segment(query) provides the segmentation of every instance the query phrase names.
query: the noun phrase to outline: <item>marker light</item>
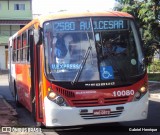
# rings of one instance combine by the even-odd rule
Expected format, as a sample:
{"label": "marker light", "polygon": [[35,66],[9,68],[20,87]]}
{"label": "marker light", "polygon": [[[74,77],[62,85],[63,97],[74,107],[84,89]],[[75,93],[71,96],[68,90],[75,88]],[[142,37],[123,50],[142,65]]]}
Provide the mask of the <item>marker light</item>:
{"label": "marker light", "polygon": [[52,90],[50,86],[48,89],[48,92]]}

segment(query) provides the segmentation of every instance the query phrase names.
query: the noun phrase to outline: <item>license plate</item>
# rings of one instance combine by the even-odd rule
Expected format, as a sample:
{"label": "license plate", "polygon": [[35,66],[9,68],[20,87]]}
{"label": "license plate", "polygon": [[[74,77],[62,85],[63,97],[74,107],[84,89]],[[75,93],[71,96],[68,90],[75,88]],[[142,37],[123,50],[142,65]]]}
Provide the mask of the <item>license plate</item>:
{"label": "license plate", "polygon": [[97,110],[93,110],[93,114],[95,115],[99,115],[97,116],[102,115],[109,115],[111,111],[110,109],[101,109]]}

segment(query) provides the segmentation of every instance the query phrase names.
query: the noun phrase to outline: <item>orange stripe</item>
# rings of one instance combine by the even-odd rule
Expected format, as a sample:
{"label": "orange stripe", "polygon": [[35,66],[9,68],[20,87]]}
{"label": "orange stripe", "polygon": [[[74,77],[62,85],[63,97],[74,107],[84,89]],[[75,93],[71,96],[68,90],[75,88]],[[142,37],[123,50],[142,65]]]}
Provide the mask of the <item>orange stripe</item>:
{"label": "orange stripe", "polygon": [[37,19],[32,20],[30,23],[29,23],[23,27],[23,28],[18,31],[18,35],[20,35],[32,26],[35,25],[33,26],[37,29],[39,25],[39,20]]}

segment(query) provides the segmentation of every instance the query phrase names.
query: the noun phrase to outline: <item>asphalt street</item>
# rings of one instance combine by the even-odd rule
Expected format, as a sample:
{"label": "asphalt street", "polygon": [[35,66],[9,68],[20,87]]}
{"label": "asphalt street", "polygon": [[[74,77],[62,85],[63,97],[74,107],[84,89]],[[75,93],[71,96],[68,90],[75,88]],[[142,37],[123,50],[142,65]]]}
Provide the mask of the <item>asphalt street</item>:
{"label": "asphalt street", "polygon": [[[13,109],[14,108],[13,103],[14,103],[14,99],[9,89],[8,82],[8,76],[7,74],[3,74],[3,76],[1,73],[0,78],[0,97],[4,97],[2,98],[5,100],[12,105]],[[149,87],[150,95],[149,93],[150,105],[151,107],[156,105],[155,103],[157,103],[157,107],[158,106],[160,105],[158,104],[160,100],[160,82],[150,82],[149,80]],[[18,113],[18,118],[23,117],[23,118],[30,114],[26,112],[22,114],[20,108],[17,113]],[[33,125],[33,121],[32,120],[28,120],[27,124],[25,125],[27,126],[29,122],[29,125]],[[26,122],[25,120],[27,119],[20,119],[20,121],[19,121],[21,124]],[[142,125],[145,123],[141,123],[144,121],[140,121],[139,124]],[[2,104],[4,103],[0,102],[0,106],[4,106]],[[157,116],[155,117],[155,121],[157,121]],[[134,122],[130,123],[129,124],[134,125]],[[124,127],[125,125],[126,124],[128,125],[128,123],[124,123]],[[157,124],[154,121],[155,125]],[[2,110],[1,107],[0,110]],[[156,102],[153,101],[158,101]],[[151,112],[150,114],[152,115]],[[159,114],[155,114],[157,115]],[[136,123],[137,125],[137,122]]]}

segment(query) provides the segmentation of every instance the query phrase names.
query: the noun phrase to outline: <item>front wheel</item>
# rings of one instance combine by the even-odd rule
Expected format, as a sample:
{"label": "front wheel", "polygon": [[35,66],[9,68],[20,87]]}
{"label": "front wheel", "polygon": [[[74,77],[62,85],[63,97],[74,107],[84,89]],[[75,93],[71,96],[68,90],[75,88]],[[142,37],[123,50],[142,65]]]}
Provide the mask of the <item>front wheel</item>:
{"label": "front wheel", "polygon": [[19,96],[18,96],[16,84],[14,83],[15,96],[14,97],[16,106],[19,107],[21,107],[21,105],[19,101]]}

